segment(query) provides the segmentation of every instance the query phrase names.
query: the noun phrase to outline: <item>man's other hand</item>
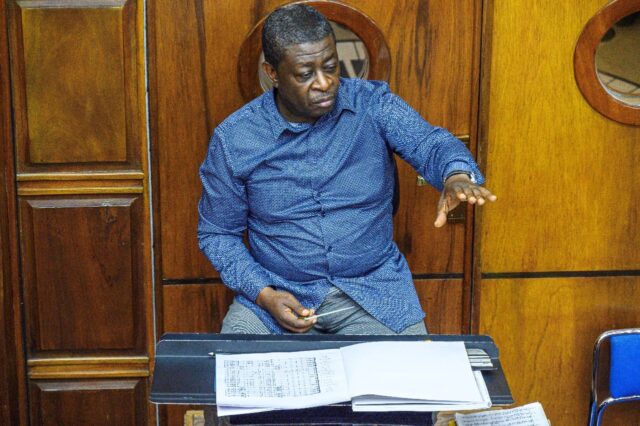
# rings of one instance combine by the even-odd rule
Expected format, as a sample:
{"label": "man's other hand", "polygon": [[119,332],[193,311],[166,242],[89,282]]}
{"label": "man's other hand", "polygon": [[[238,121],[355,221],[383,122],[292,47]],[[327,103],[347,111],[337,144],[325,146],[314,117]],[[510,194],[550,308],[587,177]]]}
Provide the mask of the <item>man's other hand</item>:
{"label": "man's other hand", "polygon": [[313,315],[314,310],[303,307],[297,299],[290,292],[276,290],[270,287],[265,287],[258,295],[256,302],[259,306],[267,310],[282,327],[292,332],[299,333],[303,333],[311,329],[316,322],[316,318],[307,320],[304,318]]}
{"label": "man's other hand", "polygon": [[462,202],[466,202],[473,204],[483,205],[487,201],[495,202],[498,198],[487,189],[472,182],[468,175],[463,174],[455,174],[451,176],[445,181],[443,190],[438,203],[436,219],[434,223],[435,227],[441,227],[445,225],[447,221],[447,214]]}

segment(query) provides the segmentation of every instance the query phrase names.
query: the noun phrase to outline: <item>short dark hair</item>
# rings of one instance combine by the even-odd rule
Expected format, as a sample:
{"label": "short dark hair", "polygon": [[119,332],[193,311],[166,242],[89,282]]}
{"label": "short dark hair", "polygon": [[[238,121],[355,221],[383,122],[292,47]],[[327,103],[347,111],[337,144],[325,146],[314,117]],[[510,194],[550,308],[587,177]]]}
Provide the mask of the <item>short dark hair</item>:
{"label": "short dark hair", "polygon": [[299,3],[281,7],[273,11],[265,20],[262,32],[262,46],[266,62],[277,68],[287,46],[321,40],[330,35],[335,39],[332,27],[326,17],[309,5]]}

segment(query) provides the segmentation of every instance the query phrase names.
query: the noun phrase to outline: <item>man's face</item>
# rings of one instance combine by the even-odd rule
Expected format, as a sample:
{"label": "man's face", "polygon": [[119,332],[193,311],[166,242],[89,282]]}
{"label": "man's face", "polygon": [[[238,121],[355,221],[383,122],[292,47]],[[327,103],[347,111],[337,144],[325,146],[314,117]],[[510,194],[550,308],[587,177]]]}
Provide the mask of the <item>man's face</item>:
{"label": "man's face", "polygon": [[339,82],[340,68],[334,38],[330,36],[318,41],[304,43],[287,47],[277,69],[265,62],[265,70],[277,89],[277,95],[276,102],[281,115],[290,122],[304,122],[313,123],[321,116],[331,111],[335,103]]}

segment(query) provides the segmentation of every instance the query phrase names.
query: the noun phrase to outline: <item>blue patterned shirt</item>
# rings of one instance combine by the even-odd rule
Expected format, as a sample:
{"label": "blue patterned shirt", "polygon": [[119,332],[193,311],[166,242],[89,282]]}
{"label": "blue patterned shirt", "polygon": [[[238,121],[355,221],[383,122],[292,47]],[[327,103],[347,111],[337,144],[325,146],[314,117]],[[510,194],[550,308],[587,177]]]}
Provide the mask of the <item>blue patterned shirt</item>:
{"label": "blue patterned shirt", "polygon": [[[306,308],[318,309],[332,285],[338,287],[383,324],[398,332],[424,318],[407,263],[393,240],[391,201],[394,183],[393,151],[413,166],[431,185],[441,190],[446,176],[454,171],[466,171],[480,183],[484,180],[466,147],[444,129],[432,126],[399,97],[391,93],[386,83],[353,79],[341,79],[336,102],[332,111],[319,118],[314,124],[286,122],[278,112],[273,91],[267,92],[236,111],[215,129],[206,158],[200,169],[203,191],[199,206],[198,236],[200,247],[220,274],[222,281],[237,294],[237,301],[250,308],[275,333],[285,332],[270,315],[255,303],[258,293],[266,286],[291,292]],[[248,233],[249,249],[243,243],[244,231]]]}

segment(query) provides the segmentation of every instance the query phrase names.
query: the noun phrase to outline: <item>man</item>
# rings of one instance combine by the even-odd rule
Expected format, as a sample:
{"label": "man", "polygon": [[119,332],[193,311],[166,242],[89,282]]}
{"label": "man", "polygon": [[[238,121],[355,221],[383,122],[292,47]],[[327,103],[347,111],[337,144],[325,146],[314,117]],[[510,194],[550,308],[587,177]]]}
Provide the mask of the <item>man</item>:
{"label": "man", "polygon": [[[327,20],[309,5],[297,4],[277,9],[266,19],[263,31],[264,69],[275,87],[235,112],[216,128],[200,172],[203,185],[198,232],[200,247],[215,266],[226,286],[238,293],[223,323],[223,333],[265,333],[426,334],[422,312],[405,258],[393,241],[391,197],[394,183],[393,152],[397,153],[442,193],[435,223],[438,228],[446,223],[446,213],[462,201],[481,205],[496,198],[481,185],[483,178],[465,146],[444,129],[431,126],[401,99],[391,93],[386,83],[341,79],[333,32]],[[249,250],[243,243],[244,230],[248,230]]]}

